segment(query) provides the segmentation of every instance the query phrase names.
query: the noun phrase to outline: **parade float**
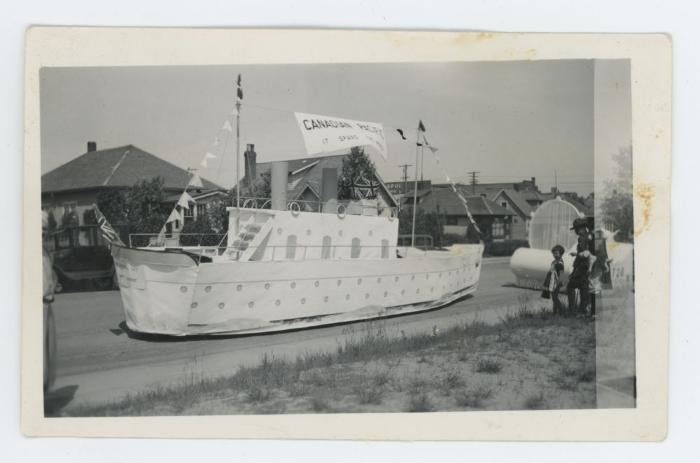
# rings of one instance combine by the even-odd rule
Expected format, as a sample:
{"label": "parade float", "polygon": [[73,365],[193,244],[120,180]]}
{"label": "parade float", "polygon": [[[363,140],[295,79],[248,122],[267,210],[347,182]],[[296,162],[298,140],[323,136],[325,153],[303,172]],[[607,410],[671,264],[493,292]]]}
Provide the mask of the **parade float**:
{"label": "parade float", "polygon": [[[477,288],[481,267],[482,244],[455,245],[442,250],[421,250],[413,246],[397,246],[399,223],[397,210],[370,197],[340,202],[333,187],[337,173],[324,170],[324,192],[318,205],[310,211],[298,201],[286,198],[289,172],[287,162],[282,161],[271,164],[271,197],[262,203],[241,197],[237,187],[235,203],[228,210],[228,232],[219,244],[208,246],[183,246],[163,231],[143,246],[124,245],[99,211],[98,220],[111,245],[127,326],[137,332],[183,336],[264,333],[406,314],[438,308],[474,292]],[[355,146],[368,147],[386,158],[387,150],[384,130],[382,124],[309,114],[295,113],[306,147],[306,156],[311,158]],[[236,122],[236,166],[238,170],[239,127],[242,93],[239,76],[235,116]],[[425,139],[422,121],[416,133],[424,142],[416,144],[416,155],[426,146],[435,152]],[[182,198],[182,206],[188,206],[187,187]],[[201,165],[216,155],[206,152]],[[223,128],[232,128],[227,118]],[[178,215],[177,206],[169,220]],[[191,184],[198,182],[195,172]]]}

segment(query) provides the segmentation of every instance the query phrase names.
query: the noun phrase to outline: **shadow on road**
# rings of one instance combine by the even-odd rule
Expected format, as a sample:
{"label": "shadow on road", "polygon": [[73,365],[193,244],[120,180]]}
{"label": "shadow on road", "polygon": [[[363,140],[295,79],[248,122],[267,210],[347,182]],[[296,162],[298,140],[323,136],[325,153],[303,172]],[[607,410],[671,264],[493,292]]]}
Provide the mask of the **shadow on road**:
{"label": "shadow on road", "polygon": [[78,388],[78,385],[70,385],[58,389],[45,392],[44,397],[44,415],[47,417],[56,417],[60,411],[72,401]]}

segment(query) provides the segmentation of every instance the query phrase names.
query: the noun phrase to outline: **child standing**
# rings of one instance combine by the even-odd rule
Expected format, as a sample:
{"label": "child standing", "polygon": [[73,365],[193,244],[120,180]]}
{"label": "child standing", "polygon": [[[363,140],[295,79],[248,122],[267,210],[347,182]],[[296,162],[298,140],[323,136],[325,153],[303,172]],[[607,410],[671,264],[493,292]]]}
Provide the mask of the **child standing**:
{"label": "child standing", "polygon": [[550,265],[550,269],[544,282],[544,289],[541,295],[542,297],[548,299],[551,295],[553,306],[553,314],[561,314],[562,312],[559,296],[559,291],[561,287],[560,277],[564,269],[564,265],[562,257],[565,251],[561,245],[557,245],[553,247],[551,251],[554,258]]}

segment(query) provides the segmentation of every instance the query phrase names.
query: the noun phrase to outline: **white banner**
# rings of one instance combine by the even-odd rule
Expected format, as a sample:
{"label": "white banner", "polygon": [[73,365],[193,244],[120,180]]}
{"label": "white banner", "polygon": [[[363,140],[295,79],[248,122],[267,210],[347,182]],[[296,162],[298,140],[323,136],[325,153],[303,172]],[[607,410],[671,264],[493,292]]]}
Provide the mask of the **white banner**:
{"label": "white banner", "polygon": [[365,146],[373,148],[386,160],[388,156],[386,141],[382,124],[344,119],[320,115],[301,113],[295,113],[296,118],[303,137],[307,153],[310,157],[319,156],[336,151],[357,146]]}

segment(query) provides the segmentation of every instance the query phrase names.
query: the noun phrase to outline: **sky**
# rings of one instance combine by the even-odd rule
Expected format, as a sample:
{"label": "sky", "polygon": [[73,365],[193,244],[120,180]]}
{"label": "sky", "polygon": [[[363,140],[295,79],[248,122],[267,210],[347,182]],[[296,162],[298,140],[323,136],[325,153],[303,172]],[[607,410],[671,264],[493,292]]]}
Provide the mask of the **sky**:
{"label": "sky", "polygon": [[[424,156],[424,177],[443,184],[446,172],[455,180],[469,182],[469,171],[479,171],[479,182],[514,181],[535,177],[540,188],[547,192],[557,178],[559,189],[587,194],[593,189],[594,151],[606,151],[605,146],[594,146],[594,62],[590,60],[557,60],[551,61],[355,64],[324,64],[140,67],[42,68],[41,76],[42,174],[86,152],[87,140],[96,141],[99,149],[132,144],[184,168],[197,166],[205,152],[211,151],[220,156],[199,172],[202,176],[227,188],[235,183],[235,138],[220,130],[226,119],[234,123],[235,77],[241,73],[244,95],[241,117],[241,153],[249,142],[255,144],[259,162],[304,157],[304,144],[293,114],[297,111],[382,123],[387,134],[389,157],[385,162],[378,154],[372,157],[384,181],[398,181],[402,175],[401,163],[415,164],[415,128],[422,119],[429,142],[439,148],[440,166],[426,149]],[[610,152],[617,151],[620,138],[611,129]],[[628,105],[611,104],[609,111],[631,111]],[[404,142],[394,129],[402,128],[410,139]],[[222,140],[218,147],[211,146],[217,136]]]}

